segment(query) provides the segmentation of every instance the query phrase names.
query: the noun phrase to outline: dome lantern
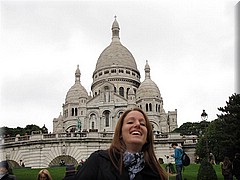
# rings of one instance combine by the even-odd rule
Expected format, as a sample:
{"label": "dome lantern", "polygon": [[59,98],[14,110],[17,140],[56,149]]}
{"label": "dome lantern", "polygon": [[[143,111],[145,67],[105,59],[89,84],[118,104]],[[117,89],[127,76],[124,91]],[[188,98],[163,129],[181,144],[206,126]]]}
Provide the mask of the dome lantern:
{"label": "dome lantern", "polygon": [[75,82],[80,82],[80,78],[81,74],[80,72],[79,65],[77,65],[77,69],[75,73]]}
{"label": "dome lantern", "polygon": [[146,64],[144,69],[145,71],[145,79],[150,79],[150,67],[148,63],[148,60],[146,60]]}
{"label": "dome lantern", "polygon": [[119,29],[120,31],[119,25],[116,19],[116,16],[114,17],[115,19],[112,25],[112,42],[119,42],[120,39],[119,34]]}

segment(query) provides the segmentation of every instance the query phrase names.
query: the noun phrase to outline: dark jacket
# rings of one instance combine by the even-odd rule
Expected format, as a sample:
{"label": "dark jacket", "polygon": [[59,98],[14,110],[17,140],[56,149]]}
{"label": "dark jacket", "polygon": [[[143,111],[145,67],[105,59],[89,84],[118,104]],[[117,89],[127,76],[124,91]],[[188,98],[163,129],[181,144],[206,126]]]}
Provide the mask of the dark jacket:
{"label": "dark jacket", "polygon": [[239,178],[240,174],[240,157],[238,157],[234,159],[233,162],[233,175],[238,176]]}
{"label": "dark jacket", "polygon": [[3,180],[16,180],[16,176],[8,174],[6,174],[0,179]]}
{"label": "dark jacket", "polygon": [[[100,150],[91,154],[90,156],[80,169],[78,171],[75,177],[75,180],[129,180],[129,177],[128,172],[124,167],[122,174],[119,173],[114,166],[111,161],[107,150]],[[146,164],[145,165],[144,169],[136,174],[135,179],[136,180],[143,180],[147,179],[156,180],[160,180],[160,176],[154,171]]]}

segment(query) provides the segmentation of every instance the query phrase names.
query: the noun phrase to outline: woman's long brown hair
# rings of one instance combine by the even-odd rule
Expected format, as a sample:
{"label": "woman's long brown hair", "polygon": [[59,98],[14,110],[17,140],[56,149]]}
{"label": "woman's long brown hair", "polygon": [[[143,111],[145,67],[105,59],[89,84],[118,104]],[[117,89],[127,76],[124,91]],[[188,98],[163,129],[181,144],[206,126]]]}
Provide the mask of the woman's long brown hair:
{"label": "woman's long brown hair", "polygon": [[110,147],[109,150],[110,159],[117,170],[119,170],[120,174],[122,173],[123,163],[123,155],[126,150],[126,146],[122,138],[122,130],[123,122],[128,113],[132,111],[138,111],[143,114],[144,117],[146,121],[147,135],[147,142],[143,145],[142,150],[143,153],[144,151],[144,157],[145,163],[146,163],[151,167],[149,168],[153,169],[160,174],[161,179],[166,179],[167,175],[166,171],[161,167],[157,159],[154,151],[153,142],[153,136],[152,127],[150,122],[145,112],[141,109],[136,107],[136,108],[126,110],[121,116],[119,119],[115,128],[114,136]]}

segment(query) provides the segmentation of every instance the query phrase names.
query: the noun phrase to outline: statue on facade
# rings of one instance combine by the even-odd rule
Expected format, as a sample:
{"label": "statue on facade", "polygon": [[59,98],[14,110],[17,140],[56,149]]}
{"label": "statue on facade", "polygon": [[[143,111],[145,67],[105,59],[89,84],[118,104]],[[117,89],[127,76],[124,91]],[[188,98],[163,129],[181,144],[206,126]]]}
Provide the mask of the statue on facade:
{"label": "statue on facade", "polygon": [[81,132],[81,121],[79,117],[77,119],[77,132]]}

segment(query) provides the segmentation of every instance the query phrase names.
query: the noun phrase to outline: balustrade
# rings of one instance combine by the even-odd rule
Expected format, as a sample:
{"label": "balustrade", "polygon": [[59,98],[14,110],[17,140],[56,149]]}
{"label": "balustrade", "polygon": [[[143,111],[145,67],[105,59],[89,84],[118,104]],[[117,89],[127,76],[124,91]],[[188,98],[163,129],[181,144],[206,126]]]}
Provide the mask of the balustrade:
{"label": "balustrade", "polygon": [[[112,138],[114,134],[113,132],[98,132],[94,131],[96,132],[79,132],[65,133],[52,134],[54,133],[48,134],[43,134],[40,132],[35,132],[30,135],[19,136],[19,135],[15,137],[6,137],[1,139],[0,143],[2,144],[9,143],[13,143],[21,141],[42,140],[64,138],[80,138],[78,137],[85,138],[93,138],[91,137],[100,138]],[[157,140],[162,140],[173,139],[177,138],[176,139],[182,138],[183,139],[185,143],[191,143],[195,144],[197,142],[197,138],[195,137],[187,137],[178,135],[162,134],[154,134],[154,139]],[[89,134],[93,133],[94,136],[93,136]]]}

